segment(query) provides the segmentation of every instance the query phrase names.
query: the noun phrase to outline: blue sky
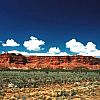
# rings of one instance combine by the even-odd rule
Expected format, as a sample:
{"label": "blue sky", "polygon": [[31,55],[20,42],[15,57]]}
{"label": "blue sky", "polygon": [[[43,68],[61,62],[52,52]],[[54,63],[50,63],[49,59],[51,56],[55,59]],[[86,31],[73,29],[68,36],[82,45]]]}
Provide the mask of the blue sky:
{"label": "blue sky", "polygon": [[5,52],[12,52],[28,54],[34,54],[39,55],[40,53],[43,55],[49,55],[49,54],[53,55],[57,54],[58,55],[67,55],[78,54],[87,55],[100,56],[100,1],[98,0],[0,0],[0,49],[0,53]]}

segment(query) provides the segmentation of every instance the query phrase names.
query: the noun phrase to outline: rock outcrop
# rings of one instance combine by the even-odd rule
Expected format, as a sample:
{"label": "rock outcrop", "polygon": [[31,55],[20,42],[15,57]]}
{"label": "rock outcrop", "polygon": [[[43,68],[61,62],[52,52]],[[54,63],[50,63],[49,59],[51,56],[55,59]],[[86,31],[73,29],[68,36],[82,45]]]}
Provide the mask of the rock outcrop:
{"label": "rock outcrop", "polygon": [[11,54],[7,53],[3,53],[5,54],[1,54],[0,57],[0,69],[44,69],[42,68],[51,69],[63,69],[70,70],[74,69],[81,68],[92,70],[100,70],[100,59],[98,58],[97,58],[90,56],[83,56],[79,55],[69,56],[24,56],[20,54],[17,55],[13,53]]}

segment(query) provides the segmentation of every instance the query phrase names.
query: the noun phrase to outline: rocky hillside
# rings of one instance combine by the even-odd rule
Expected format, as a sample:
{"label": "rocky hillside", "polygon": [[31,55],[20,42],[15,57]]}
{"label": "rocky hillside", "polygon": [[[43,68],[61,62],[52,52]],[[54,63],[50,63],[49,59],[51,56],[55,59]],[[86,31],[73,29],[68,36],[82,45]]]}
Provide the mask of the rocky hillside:
{"label": "rocky hillside", "polygon": [[17,55],[13,53],[12,54],[4,53],[6,54],[1,54],[0,57],[0,69],[40,69],[44,68],[49,69],[65,69],[70,70],[74,69],[81,68],[92,70],[96,70],[100,69],[100,59],[98,58],[97,58],[90,56],[82,56],[78,55],[70,56],[24,56],[20,54]]}

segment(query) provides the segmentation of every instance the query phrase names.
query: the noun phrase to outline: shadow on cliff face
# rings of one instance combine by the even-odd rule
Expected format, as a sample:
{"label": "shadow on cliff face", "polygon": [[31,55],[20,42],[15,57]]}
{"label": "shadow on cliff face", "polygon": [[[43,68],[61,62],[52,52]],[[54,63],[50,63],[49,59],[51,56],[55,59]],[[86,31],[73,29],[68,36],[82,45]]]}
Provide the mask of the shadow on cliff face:
{"label": "shadow on cliff face", "polygon": [[28,64],[27,58],[24,56],[20,54],[17,55],[13,53],[10,55],[10,58],[9,63],[12,64],[10,63],[21,64],[26,65],[27,62]]}

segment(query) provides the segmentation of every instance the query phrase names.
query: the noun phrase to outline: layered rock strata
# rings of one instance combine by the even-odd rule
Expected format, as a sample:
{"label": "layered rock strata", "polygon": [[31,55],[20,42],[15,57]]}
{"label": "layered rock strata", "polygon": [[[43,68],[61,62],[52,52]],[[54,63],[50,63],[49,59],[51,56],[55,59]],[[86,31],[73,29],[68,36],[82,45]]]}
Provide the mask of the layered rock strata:
{"label": "layered rock strata", "polygon": [[74,56],[24,56],[20,54],[17,54],[17,55],[13,53],[12,54],[6,53],[2,54],[0,54],[0,69],[44,69],[42,68],[51,69],[63,69],[70,70],[78,68],[83,68],[91,70],[99,70],[100,68],[100,59],[98,58],[97,58],[90,56],[72,55]]}

